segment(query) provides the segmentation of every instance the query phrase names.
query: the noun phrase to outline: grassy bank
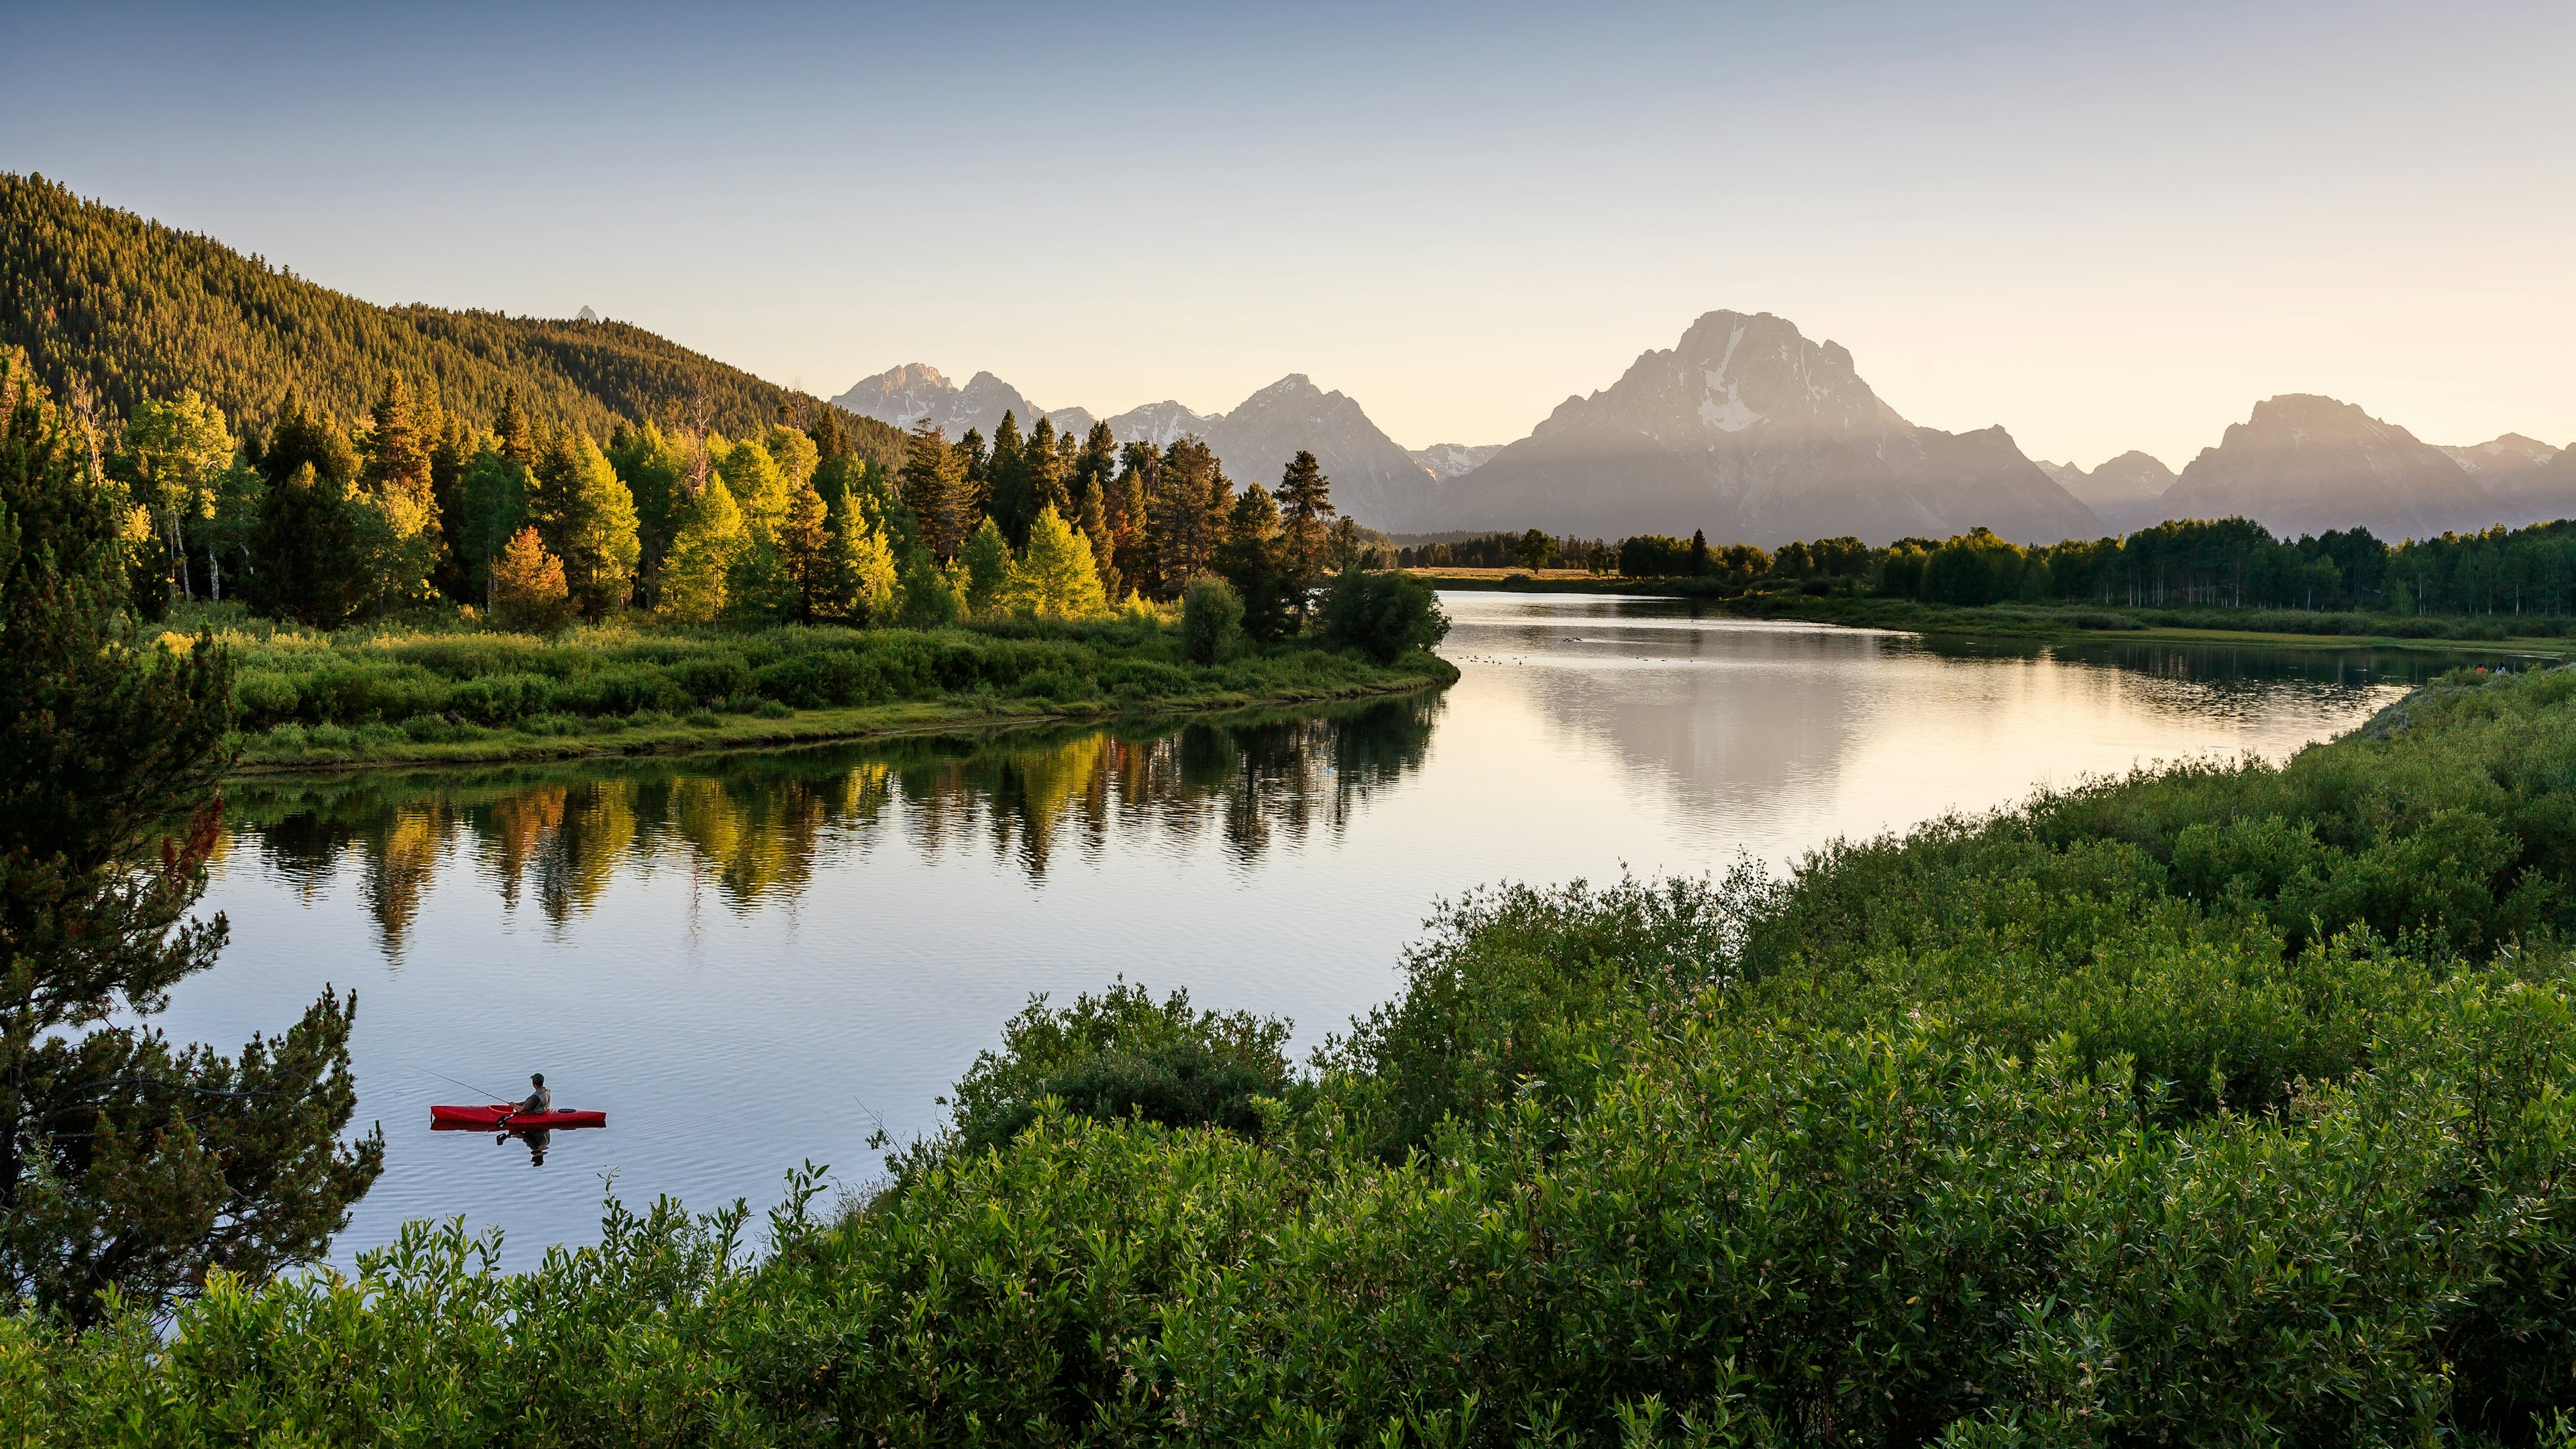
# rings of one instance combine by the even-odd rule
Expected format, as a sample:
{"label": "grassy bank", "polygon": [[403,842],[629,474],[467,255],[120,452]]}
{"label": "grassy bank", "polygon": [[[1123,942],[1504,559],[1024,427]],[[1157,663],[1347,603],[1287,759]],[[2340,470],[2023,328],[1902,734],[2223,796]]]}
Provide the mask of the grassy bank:
{"label": "grassy bank", "polygon": [[1705,599],[1743,617],[1798,620],[1929,633],[2044,640],[2113,635],[2148,641],[2314,644],[2325,642],[2363,647],[2423,646],[2561,658],[2576,654],[2576,617],[2423,615],[2279,609],[2166,609],[2052,604],[1944,605],[1844,591],[1808,593],[1787,589],[1747,592],[1714,579],[1533,576],[1523,571],[1419,571],[1439,588],[1541,593],[1597,593]]}
{"label": "grassy bank", "polygon": [[931,729],[1129,716],[1356,697],[1442,686],[1456,678],[1451,665],[1418,651],[1389,665],[1307,643],[1237,647],[1211,666],[1187,659],[1176,628],[1144,616],[1077,624],[1009,624],[932,631],[789,628],[752,632],[581,628],[547,639],[431,625],[321,633],[210,611],[173,624],[210,629],[235,658],[242,769],[254,771],[387,763],[462,763],[788,745]]}
{"label": "grassy bank", "polygon": [[2576,671],[2438,684],[2387,726],[2270,765],[2198,765],[2095,783],[2001,814],[1823,851],[1789,877],[1489,891],[1448,906],[1409,956],[1400,995],[1296,1071],[1266,1023],[1123,993],[1025,1016],[958,1087],[954,1128],[906,1155],[896,1181],[833,1212],[800,1188],[753,1254],[742,1215],[611,1214],[604,1243],[518,1276],[492,1272],[460,1230],[423,1227],[346,1278],[218,1285],[161,1330],[135,1319],[79,1338],[0,1319],[0,1417],[15,1444],[862,1444],[891,1443],[2144,1445],[2570,1442],[2552,1419],[2576,1400],[2576,966]]}

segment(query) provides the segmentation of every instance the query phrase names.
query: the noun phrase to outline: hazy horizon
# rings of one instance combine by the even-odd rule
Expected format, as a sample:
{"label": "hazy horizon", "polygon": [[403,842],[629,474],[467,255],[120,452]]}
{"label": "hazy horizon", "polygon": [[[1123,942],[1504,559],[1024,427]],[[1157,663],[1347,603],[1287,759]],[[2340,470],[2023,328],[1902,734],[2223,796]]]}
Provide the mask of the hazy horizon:
{"label": "hazy horizon", "polygon": [[1147,5],[1094,10],[771,7],[712,16],[575,8],[373,15],[271,7],[249,18],[154,7],[12,14],[0,27],[22,64],[0,102],[0,164],[225,243],[362,298],[567,317],[587,305],[754,372],[828,396],[900,363],[996,373],[1043,406],[1109,414],[1168,397],[1213,413],[1291,371],[1353,396],[1406,447],[1516,440],[1568,394],[1594,392],[1708,310],[1770,311],[1849,348],[1877,393],[1915,423],[1955,430],[2002,424],[2030,456],[2094,465],[2135,447],[2180,468],[2265,396],[2324,392],[2444,445],[2521,432],[2555,445],[2576,439],[2576,272],[2564,260],[2576,212],[2576,101],[2560,83],[2576,9],[2509,3],[2426,16],[2395,5],[2160,6],[2101,13],[1996,4],[1919,7],[1305,8],[1258,13]]}

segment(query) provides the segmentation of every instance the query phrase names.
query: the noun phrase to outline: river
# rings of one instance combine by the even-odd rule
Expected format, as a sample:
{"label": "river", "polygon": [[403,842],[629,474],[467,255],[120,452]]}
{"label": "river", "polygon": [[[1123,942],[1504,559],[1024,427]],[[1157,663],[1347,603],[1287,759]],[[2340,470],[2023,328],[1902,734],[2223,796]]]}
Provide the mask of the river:
{"label": "river", "polygon": [[[1064,1000],[1115,979],[1292,1019],[1301,1051],[1390,994],[1434,904],[1487,883],[1722,871],[1745,855],[1777,869],[1835,836],[1864,836],[2159,760],[2250,751],[2275,759],[2354,725],[2446,661],[2422,654],[2154,645],[2001,646],[1724,617],[1673,599],[1447,594],[1459,683],[1441,696],[1224,720],[592,765],[240,782],[207,902],[233,926],[223,964],[175,991],[165,1028],[227,1049],[286,1024],[326,986],[357,990],[358,1124],[383,1123],[388,1167],[337,1244],[336,1259],[388,1240],[405,1218],[457,1216],[507,1232],[506,1262],[525,1266],[548,1244],[595,1240],[602,1197],[768,1204],[789,1170],[810,1159],[850,1186],[879,1172],[873,1131],[904,1140],[938,1123],[938,1096],[1034,992]],[[606,1110],[608,1129],[554,1134],[540,1163],[525,1143],[428,1131],[429,1105],[521,1094],[529,1071],[545,1071],[561,1105]]]}

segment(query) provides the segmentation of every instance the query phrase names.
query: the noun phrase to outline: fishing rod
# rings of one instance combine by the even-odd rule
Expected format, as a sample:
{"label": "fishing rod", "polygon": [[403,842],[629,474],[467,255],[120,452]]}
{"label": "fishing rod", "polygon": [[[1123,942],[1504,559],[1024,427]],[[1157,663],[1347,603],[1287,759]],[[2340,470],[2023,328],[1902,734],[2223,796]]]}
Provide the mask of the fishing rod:
{"label": "fishing rod", "polygon": [[439,1072],[414,1064],[410,1064],[414,1069],[439,1078],[488,1098],[501,1095],[490,1092],[486,1089],[460,1080]]}

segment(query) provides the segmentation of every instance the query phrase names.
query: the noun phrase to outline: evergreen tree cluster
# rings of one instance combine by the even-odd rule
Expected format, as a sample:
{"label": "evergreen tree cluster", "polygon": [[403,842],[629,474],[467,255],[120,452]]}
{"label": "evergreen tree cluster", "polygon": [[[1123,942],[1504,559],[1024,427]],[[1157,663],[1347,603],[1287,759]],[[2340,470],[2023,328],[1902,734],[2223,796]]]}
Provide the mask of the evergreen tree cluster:
{"label": "evergreen tree cluster", "polygon": [[1031,594],[1012,571],[1073,570],[1071,555],[1084,552],[1102,598],[1179,601],[1202,575],[1222,579],[1242,603],[1242,631],[1262,641],[1285,637],[1307,623],[1316,589],[1334,572],[1369,558],[1355,523],[1335,515],[1328,479],[1311,452],[1300,452],[1285,466],[1276,492],[1255,485],[1239,490],[1204,440],[1187,435],[1164,447],[1143,440],[1120,445],[1106,424],[1096,424],[1079,440],[1041,416],[1025,435],[1007,411],[988,443],[975,429],[953,442],[927,420],[915,426],[897,484],[901,502],[917,523],[920,546],[954,575],[963,608],[970,613],[1000,609],[1048,613],[1060,606],[1058,593]]}
{"label": "evergreen tree cluster", "polygon": [[[2245,518],[2167,521],[2123,536],[2023,547],[1981,528],[1946,539],[1905,538],[1879,549],[1850,537],[1792,542],[1773,552],[1746,543],[1712,547],[1703,537],[1632,536],[1611,550],[1611,568],[1629,578],[1704,578],[1737,590],[1795,587],[1818,593],[1839,585],[1930,603],[1976,606],[2004,603],[2082,603],[2150,609],[2246,609],[2554,619],[2576,617],[2576,519],[2386,544],[2361,527],[2286,540]],[[1406,566],[1433,564],[1406,549]]]}
{"label": "evergreen tree cluster", "polygon": [[1533,528],[1520,533],[1496,532],[1487,534],[1429,538],[1393,548],[1396,568],[1585,568],[1597,573],[1613,572],[1618,566],[1618,554],[1605,540],[1568,535],[1555,536]]}
{"label": "evergreen tree cluster", "polygon": [[890,468],[901,459],[898,430],[788,391],[626,323],[526,318],[422,306],[380,307],[334,291],[214,241],[86,200],[41,175],[0,174],[0,341],[26,350],[49,389],[69,401],[85,393],[102,418],[127,418],[148,403],[194,392],[238,427],[266,427],[297,402],[318,416],[349,421],[376,402],[389,372],[463,415],[492,418],[512,399],[548,424],[607,436],[623,418],[675,421],[696,430],[755,431],[786,415],[831,413],[849,448]]}

